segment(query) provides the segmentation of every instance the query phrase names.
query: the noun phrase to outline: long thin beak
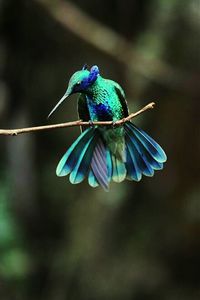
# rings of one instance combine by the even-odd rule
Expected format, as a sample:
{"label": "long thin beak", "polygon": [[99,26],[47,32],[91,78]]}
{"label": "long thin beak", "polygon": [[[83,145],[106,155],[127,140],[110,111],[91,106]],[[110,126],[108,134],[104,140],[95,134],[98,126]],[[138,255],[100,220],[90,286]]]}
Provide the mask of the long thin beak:
{"label": "long thin beak", "polygon": [[55,111],[60,105],[71,93],[71,92],[67,90],[65,94],[64,95],[55,106],[51,111],[49,114],[47,118],[49,118]]}

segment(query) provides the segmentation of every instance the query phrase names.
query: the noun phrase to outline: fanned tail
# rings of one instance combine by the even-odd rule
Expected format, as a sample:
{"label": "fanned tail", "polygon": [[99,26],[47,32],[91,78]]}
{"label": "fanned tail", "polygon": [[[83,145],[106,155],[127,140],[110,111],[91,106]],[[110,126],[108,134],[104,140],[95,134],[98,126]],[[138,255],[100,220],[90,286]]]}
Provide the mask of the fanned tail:
{"label": "fanned tail", "polygon": [[104,190],[108,191],[110,181],[119,182],[123,181],[125,178],[137,181],[141,180],[142,175],[149,176],[154,176],[154,170],[160,170],[163,168],[163,164],[167,159],[165,152],[147,133],[137,127],[131,122],[124,123],[125,146],[122,155],[120,156],[126,159],[121,159],[114,154],[107,145],[99,129],[95,127],[86,129],[75,141],[63,156],[60,161],[55,172],[59,176],[64,176],[70,174],[69,179],[71,183],[76,184],[81,182],[84,178],[88,176],[88,184],[93,187],[102,186]]}

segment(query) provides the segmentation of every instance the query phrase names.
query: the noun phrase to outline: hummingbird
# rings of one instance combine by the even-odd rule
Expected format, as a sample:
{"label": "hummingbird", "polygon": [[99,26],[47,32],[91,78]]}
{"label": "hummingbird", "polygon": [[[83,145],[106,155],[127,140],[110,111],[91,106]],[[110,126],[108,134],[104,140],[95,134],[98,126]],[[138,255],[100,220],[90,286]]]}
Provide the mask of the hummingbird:
{"label": "hummingbird", "polygon": [[[90,126],[81,128],[81,133],[68,149],[59,162],[56,171],[57,176],[64,176],[69,175],[69,179],[72,184],[77,184],[81,182],[87,177],[89,185],[93,187],[101,186],[104,190],[108,191],[110,182],[121,182],[126,179],[136,181],[140,181],[143,175],[152,177],[154,175],[154,171],[163,169],[163,165],[167,158],[166,154],[159,144],[144,131],[136,126],[130,121],[123,123],[125,124],[115,126],[115,122],[128,116],[129,112],[124,91],[118,83],[112,80],[103,78],[100,74],[99,68],[95,65],[89,69],[85,64],[82,69],[74,73],[71,77],[66,91],[64,95],[52,110],[48,117],[58,108],[62,102],[72,94],[79,93],[78,100],[78,115],[81,120],[90,122]],[[91,123],[95,121],[112,121],[114,125],[98,126]]]}

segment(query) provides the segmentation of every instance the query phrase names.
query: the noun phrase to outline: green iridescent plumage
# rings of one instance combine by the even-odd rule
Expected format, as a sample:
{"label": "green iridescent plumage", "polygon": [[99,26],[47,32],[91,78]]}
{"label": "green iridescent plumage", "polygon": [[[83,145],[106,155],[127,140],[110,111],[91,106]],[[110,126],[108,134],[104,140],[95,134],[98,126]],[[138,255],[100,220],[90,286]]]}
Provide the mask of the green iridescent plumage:
{"label": "green iridescent plumage", "polygon": [[[82,128],[82,133],[67,151],[62,158],[58,165],[56,172],[58,176],[64,176],[70,174],[70,182],[75,184],[81,182],[87,175],[89,184],[93,187],[100,185],[107,191],[110,181],[121,182],[126,178],[130,180],[140,181],[142,175],[153,176],[155,170],[159,170],[163,168],[163,164],[167,158],[162,148],[149,136],[130,122],[128,122],[123,125],[117,127],[113,126],[98,126],[87,128]],[[128,109],[124,92],[118,83],[108,79],[104,79],[99,73],[98,66],[94,66],[89,70],[85,67],[72,75],[66,92],[50,114],[51,115],[60,104],[70,95],[74,93],[80,93],[78,100],[78,111],[80,119],[84,121],[113,121],[113,123],[118,120],[128,116]]]}

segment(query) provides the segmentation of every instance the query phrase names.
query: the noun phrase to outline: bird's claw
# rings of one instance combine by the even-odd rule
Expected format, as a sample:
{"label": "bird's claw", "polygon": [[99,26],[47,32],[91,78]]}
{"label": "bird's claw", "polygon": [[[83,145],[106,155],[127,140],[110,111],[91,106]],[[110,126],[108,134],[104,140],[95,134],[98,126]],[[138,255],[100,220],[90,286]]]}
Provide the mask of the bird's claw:
{"label": "bird's claw", "polygon": [[112,128],[115,128],[116,124],[116,121],[112,121]]}
{"label": "bird's claw", "polygon": [[94,127],[94,124],[92,120],[87,121],[89,122],[89,126],[92,127]]}

